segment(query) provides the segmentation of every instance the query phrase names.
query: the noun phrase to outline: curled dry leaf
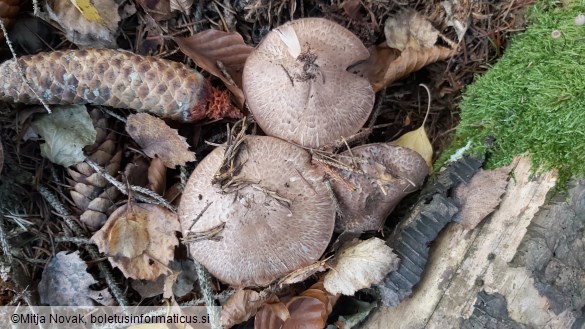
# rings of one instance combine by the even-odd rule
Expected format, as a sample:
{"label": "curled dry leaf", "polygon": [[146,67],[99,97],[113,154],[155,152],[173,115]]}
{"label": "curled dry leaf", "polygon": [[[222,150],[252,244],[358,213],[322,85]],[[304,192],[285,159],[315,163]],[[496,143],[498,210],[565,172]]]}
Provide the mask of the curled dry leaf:
{"label": "curled dry leaf", "polygon": [[505,193],[508,182],[508,178],[513,165],[491,170],[481,170],[474,175],[468,184],[462,184],[457,187],[454,192],[454,196],[459,200],[462,205],[460,212],[456,214],[455,221],[458,221],[465,229],[470,230],[474,228],[500,204],[501,196]]}
{"label": "curled dry leaf", "polygon": [[224,328],[229,328],[239,323],[246,321],[257,313],[258,309],[265,305],[267,303],[279,303],[278,297],[273,294],[269,294],[246,289],[238,289],[235,294],[233,294],[223,307],[221,313],[221,323]]}
{"label": "curled dry leaf", "polygon": [[101,0],[97,1],[83,0],[49,0],[46,7],[50,18],[59,24],[63,29],[68,40],[81,47],[114,48],[116,47],[115,33],[121,18],[118,12],[119,5],[113,0]]}
{"label": "curled dry leaf", "polygon": [[97,133],[93,125],[92,120],[86,110],[86,105],[74,105],[70,106],[64,106],[54,107],[52,114],[42,114],[32,122],[32,126],[36,132],[45,139],[45,143],[41,145],[41,155],[48,159],[52,162],[67,167],[78,163],[84,161],[85,157],[83,151],[83,147],[87,145],[93,144],[96,139]]}
{"label": "curled dry leaf", "polygon": [[178,134],[177,130],[169,127],[164,121],[160,119],[145,113],[139,113],[128,116],[126,130],[133,139],[141,146],[143,150],[149,157],[153,158],[157,157],[161,159],[165,166],[172,169],[178,165],[185,165],[185,162],[195,161],[195,154],[187,149],[189,146],[183,137]]}
{"label": "curled dry leaf", "polygon": [[289,313],[289,318],[283,317],[284,313],[277,308],[275,309],[272,304],[268,304],[261,309],[255,316],[255,329],[292,329],[296,328],[319,329],[324,328],[328,317],[331,313],[339,295],[333,295],[327,292],[324,288],[323,282],[319,281],[298,296],[290,298],[282,299]]}
{"label": "curled dry leaf", "polygon": [[242,73],[245,62],[253,48],[245,44],[241,35],[235,32],[230,33],[213,29],[209,29],[198,33],[189,37],[180,37],[174,38],[183,53],[190,57],[194,62],[204,70],[221,79],[229,90],[235,95],[237,104],[241,109],[245,99],[242,89]]}
{"label": "curled dry leaf", "polygon": [[396,16],[388,18],[385,23],[384,32],[386,38],[386,42],[389,47],[403,51],[408,48],[416,50],[430,48],[434,46],[439,35],[439,31],[435,29],[429,21],[415,11],[407,10],[398,13]]}
{"label": "curled dry leaf", "polygon": [[429,140],[423,125],[415,130],[407,133],[403,135],[399,138],[391,143],[394,145],[401,146],[415,151],[420,154],[427,164],[430,170],[432,170],[432,161],[433,151],[432,146]]}
{"label": "curled dry leaf", "polygon": [[449,58],[457,53],[457,47],[451,40],[443,39],[451,47],[445,47],[436,45],[440,33],[433,27],[429,21],[415,11],[403,11],[396,17],[387,18],[385,28],[386,42],[369,49],[370,53],[369,59],[352,67],[351,71],[368,78],[375,91],[381,90],[395,81],[432,63]]}
{"label": "curled dry leaf", "polygon": [[399,259],[385,243],[385,241],[378,238],[372,238],[367,240],[361,241],[356,239],[342,247],[336,254],[333,265],[333,269],[325,275],[324,286],[327,291],[332,294],[337,294],[352,295],[358,290],[369,287],[380,282],[389,272],[396,269],[399,263]]}
{"label": "curled dry leaf", "polygon": [[155,280],[159,275],[171,272],[167,265],[174,257],[174,249],[179,243],[175,233],[180,229],[177,215],[157,205],[143,204],[132,204],[131,207],[123,205],[114,212],[102,228],[94,234],[91,239],[95,242],[101,252],[106,253],[112,266],[119,268],[126,277],[142,280]]}
{"label": "curled dry leaf", "polygon": [[159,194],[160,195],[164,195],[166,186],[166,175],[167,169],[161,159],[155,156],[152,160],[148,169],[148,181],[149,189]]}
{"label": "curled dry leaf", "polygon": [[[43,272],[41,281],[39,283],[38,287],[41,304],[55,306],[91,306],[95,304],[90,296],[95,295],[95,291],[90,290],[90,286],[98,282],[87,272],[87,265],[80,257],[78,251],[72,253],[60,252],[51,259]],[[107,289],[98,293],[107,299],[109,295]]]}

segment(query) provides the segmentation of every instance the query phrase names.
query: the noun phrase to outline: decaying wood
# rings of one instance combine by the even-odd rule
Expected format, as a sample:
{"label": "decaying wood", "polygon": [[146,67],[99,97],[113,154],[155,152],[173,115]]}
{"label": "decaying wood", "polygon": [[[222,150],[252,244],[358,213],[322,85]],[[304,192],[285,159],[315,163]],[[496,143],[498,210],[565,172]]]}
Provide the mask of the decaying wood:
{"label": "decaying wood", "polygon": [[[544,257],[538,248],[545,250],[550,258],[558,257],[563,245],[570,236],[568,230],[553,239],[547,236],[560,218],[539,219],[539,211],[543,211],[547,196],[556,183],[555,173],[531,174],[529,161],[521,158],[515,169],[499,209],[472,231],[465,230],[460,224],[451,223],[433,244],[429,261],[421,282],[415,287],[413,296],[405,300],[396,308],[382,307],[368,319],[362,328],[486,328],[571,328],[579,314],[583,302],[582,291],[584,270],[568,261],[569,270],[576,273],[570,281],[575,292],[568,292],[556,286],[563,276],[563,266],[532,265]],[[571,208],[577,221],[583,226],[583,216]],[[580,207],[584,209],[585,192],[581,192],[580,197]],[[495,305],[499,306],[497,317],[489,312]],[[530,251],[539,253],[530,259],[526,259]],[[583,239],[583,232],[580,237],[575,237],[577,243]],[[565,254],[576,256],[570,252],[565,249]],[[543,282],[548,277],[549,282]]]}

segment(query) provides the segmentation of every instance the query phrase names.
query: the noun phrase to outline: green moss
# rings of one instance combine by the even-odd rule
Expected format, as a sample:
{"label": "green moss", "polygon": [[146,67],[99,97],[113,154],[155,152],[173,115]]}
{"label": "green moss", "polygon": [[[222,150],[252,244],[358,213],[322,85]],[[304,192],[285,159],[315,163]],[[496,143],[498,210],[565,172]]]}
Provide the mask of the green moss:
{"label": "green moss", "polygon": [[[578,1],[566,8],[554,8],[551,2],[541,1],[530,10],[528,29],[513,39],[505,54],[496,65],[467,88],[460,105],[461,120],[451,147],[437,163],[442,163],[457,149],[472,141],[472,152],[485,152],[487,147],[485,141],[492,138],[496,139],[489,149],[488,166],[495,167],[508,164],[515,155],[529,153],[535,168],[541,170],[558,169],[562,181],[571,176],[585,177],[585,26],[575,26],[575,16],[585,12],[585,1]],[[560,31],[560,36],[554,39],[551,33],[556,30]]]}

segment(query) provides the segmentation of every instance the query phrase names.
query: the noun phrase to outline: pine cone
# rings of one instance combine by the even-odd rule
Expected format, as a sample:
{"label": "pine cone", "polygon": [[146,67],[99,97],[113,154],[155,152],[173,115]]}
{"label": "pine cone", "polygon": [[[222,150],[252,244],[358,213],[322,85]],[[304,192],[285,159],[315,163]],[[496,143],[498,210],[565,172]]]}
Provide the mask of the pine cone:
{"label": "pine cone", "polygon": [[[13,59],[0,64],[0,76],[2,80],[0,87],[0,101],[31,103],[62,104],[91,104],[125,108],[148,112],[165,118],[187,122],[208,118],[215,119],[226,117],[241,117],[240,111],[230,104],[223,106],[218,110],[213,106],[215,90],[201,74],[181,63],[155,57],[141,56],[130,52],[107,49],[85,49],[48,52],[18,58],[18,63]],[[27,82],[22,80],[23,73]]]}
{"label": "pine cone", "polygon": [[[67,169],[70,176],[69,183],[72,187],[70,193],[74,202],[81,212],[80,220],[93,230],[100,228],[105,222],[110,214],[115,208],[115,202],[120,193],[115,187],[108,183],[106,179],[97,173],[85,163],[81,163]],[[90,160],[105,168],[108,174],[115,176],[119,169],[121,164],[122,152],[118,149],[117,142],[117,136],[114,130],[109,129],[108,122],[101,111],[97,109],[90,110],[90,115],[97,131],[97,135],[95,143],[86,147],[84,150]]]}

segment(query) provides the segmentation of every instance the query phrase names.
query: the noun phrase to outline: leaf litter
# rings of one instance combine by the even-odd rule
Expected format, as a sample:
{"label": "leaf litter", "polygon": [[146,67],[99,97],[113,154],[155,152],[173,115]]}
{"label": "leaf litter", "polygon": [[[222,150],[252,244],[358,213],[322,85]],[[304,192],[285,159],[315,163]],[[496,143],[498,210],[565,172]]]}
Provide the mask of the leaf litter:
{"label": "leaf litter", "polygon": [[[261,39],[263,29],[267,31],[293,16],[306,15],[309,8],[293,7],[285,3],[281,7],[261,8],[252,4],[243,8],[237,7],[197,4],[189,10],[187,2],[175,3],[175,8],[185,9],[177,13],[172,13],[169,1],[150,1],[148,5],[142,9],[149,13],[138,12],[141,21],[154,23],[160,31],[171,31],[177,35],[172,26],[184,19],[183,13],[192,13],[197,21],[189,21],[183,26],[194,27],[192,35],[201,37],[206,36],[205,42],[198,43],[195,48],[199,47],[197,56],[190,56],[205,71],[219,78],[230,91],[236,103],[243,103],[243,95],[239,95],[236,88],[241,88],[240,71],[246,57],[246,53]],[[409,28],[407,23],[415,19],[406,15],[401,24],[407,26],[408,36],[405,48],[395,44],[394,46],[403,49],[394,49],[383,43],[371,48],[372,55],[369,61],[362,64],[364,75],[370,78],[378,89],[391,84],[408,73],[421,67],[428,63],[452,54],[454,50],[448,47],[443,47],[450,42],[442,42],[441,46],[431,43],[432,37],[438,33],[431,26],[437,26],[437,15],[430,15],[428,7],[424,17],[433,17],[433,24],[421,24],[421,31]],[[166,257],[160,257],[155,260],[156,265],[160,260],[161,268],[156,271],[150,271],[143,260],[135,264],[130,263],[131,258],[136,260],[148,253],[148,257],[157,258],[149,252],[153,242],[143,242],[157,235],[149,230],[152,224],[150,218],[142,213],[138,216],[127,216],[124,220],[119,219],[123,216],[118,213],[118,220],[112,215],[104,228],[109,227],[109,233],[96,233],[94,238],[99,240],[97,236],[101,236],[101,241],[95,244],[112,242],[110,248],[115,257],[109,257],[110,262],[121,270],[123,276],[145,278],[151,280],[164,277],[163,286],[166,296],[170,296],[169,287],[177,285],[172,274],[168,276],[155,275],[156,273],[169,274],[169,269],[173,268],[173,262],[168,262],[176,257],[174,252],[166,251]],[[158,163],[163,162],[169,169],[193,161],[195,157],[194,153],[189,154],[187,141],[178,135],[176,131],[170,128],[161,120],[162,124],[150,126],[139,126],[141,130],[158,130],[162,131],[161,141],[154,142],[155,146],[150,148],[144,141],[152,137],[137,137],[135,140],[144,142],[138,147],[130,145],[149,155],[153,160],[147,161],[147,168],[152,168],[152,173],[148,174],[152,190],[160,194],[164,193],[164,187],[179,180],[172,176],[177,172],[171,171],[165,172]],[[283,323],[287,320],[289,324],[301,323],[306,325],[317,324],[323,326],[337,298],[325,291],[322,283],[304,293],[299,292],[299,288],[293,289],[291,299],[282,298],[280,304],[276,303],[272,306],[265,306],[264,309],[272,309],[271,323]],[[367,30],[369,26],[377,30],[378,37],[384,28],[384,23],[388,10],[381,6],[391,6],[374,2],[360,3],[356,1],[345,1],[341,7],[324,6],[323,16],[343,21],[348,17],[355,21],[353,32],[371,45],[372,35],[377,35]],[[163,34],[156,35],[141,29],[146,28],[145,24],[137,26],[136,40],[130,37],[132,43],[140,45],[144,42],[154,41],[159,48],[153,48],[160,56],[171,57],[176,60],[181,60],[182,55],[174,52],[178,49],[166,40],[160,38]],[[220,135],[217,131],[224,130],[225,124],[209,124],[202,126],[201,135],[196,135],[196,140],[213,139]],[[300,276],[308,283],[323,277],[313,271],[309,271]],[[239,57],[232,63],[228,55],[232,46],[236,48]],[[229,17],[235,15],[239,15],[246,19],[236,25]],[[409,123],[413,125],[420,124],[422,117],[413,116]],[[431,114],[427,127],[436,128],[436,121]],[[381,112],[378,122],[383,122],[388,119],[388,113]],[[190,131],[180,128],[181,136],[189,136]],[[333,264],[343,264],[342,257],[336,257]],[[121,42],[122,48],[130,49],[134,46]],[[419,126],[428,142],[424,124]],[[399,99],[398,103],[405,103],[409,97],[407,92],[407,97]],[[168,230],[165,234],[169,236],[174,236],[174,231]],[[354,286],[350,284],[348,289],[358,289],[362,285]],[[175,241],[167,241],[164,245],[175,245]],[[405,90],[408,85],[398,86],[398,90]],[[318,262],[316,266],[320,271],[324,267]],[[303,282],[291,283],[292,288],[299,285]],[[146,207],[146,205],[133,204],[133,207]],[[371,138],[380,139],[380,135],[374,134]],[[291,17],[285,18],[284,13],[289,12]],[[192,284],[187,284],[185,290],[192,288]],[[205,58],[201,61],[194,58],[198,56]],[[128,245],[119,241],[126,238]],[[171,178],[176,181],[165,181],[164,178]],[[117,31],[127,27],[117,26]],[[129,144],[123,145],[125,152]],[[207,21],[202,28],[201,21]],[[128,271],[128,267],[133,267],[136,269]],[[367,261],[368,257],[364,257],[361,261]],[[198,293],[200,289],[195,289],[193,293]],[[48,177],[40,178],[46,182]],[[179,151],[180,155],[170,152]],[[168,214],[161,217],[173,217]],[[223,287],[214,287],[220,291]],[[206,29],[213,26],[215,30]],[[203,155],[206,152],[203,144]],[[179,48],[185,53],[184,47]],[[126,162],[129,155],[125,154]],[[246,23],[253,21],[254,25]],[[269,22],[268,25],[259,22]],[[217,45],[212,43],[217,39]],[[387,136],[384,141],[390,141]],[[117,178],[123,181],[123,176]],[[329,275],[335,271],[329,270]],[[400,94],[401,91],[391,92]],[[117,176],[114,172],[109,175]],[[238,33],[223,31],[237,31]],[[121,213],[128,213],[125,209]],[[253,316],[251,310],[248,315]],[[435,130],[432,136],[437,135]],[[338,283],[342,286],[347,283]],[[83,18],[83,13],[78,10]],[[11,139],[6,143],[12,143]],[[290,318],[286,316],[287,311]],[[165,145],[167,141],[172,141]]]}

